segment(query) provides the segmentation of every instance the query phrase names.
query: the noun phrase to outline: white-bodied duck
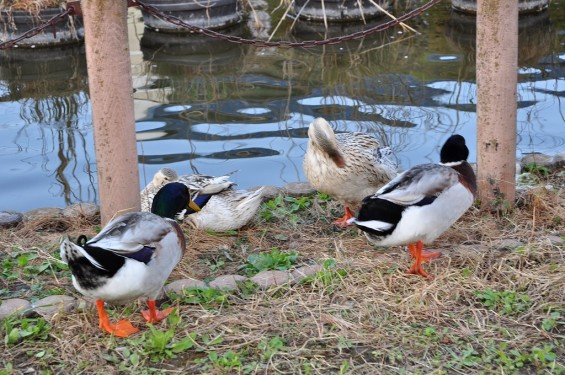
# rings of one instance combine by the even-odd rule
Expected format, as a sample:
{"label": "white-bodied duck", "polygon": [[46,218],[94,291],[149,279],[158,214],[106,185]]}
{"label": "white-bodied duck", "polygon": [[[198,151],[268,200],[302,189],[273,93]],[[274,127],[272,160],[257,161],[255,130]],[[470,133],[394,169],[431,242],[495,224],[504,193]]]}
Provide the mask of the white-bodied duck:
{"label": "white-bodied duck", "polygon": [[140,297],[147,297],[149,309],[142,312],[145,319],[152,324],[166,317],[173,309],[161,311],[156,309],[155,301],[167,279],[184,254],[186,245],[184,234],[179,226],[175,221],[146,212],[135,212],[125,214],[110,221],[99,234],[88,241],[85,236],[79,236],[76,245],[67,238],[62,241],[60,249],[61,258],[71,269],[73,286],[85,296],[96,300],[100,328],[119,337],[126,337],[138,331],[128,320],[122,320],[115,324],[110,323],[103,301],[121,304],[130,302]]}
{"label": "white-bodied duck", "polygon": [[[230,181],[230,177],[234,172],[227,175],[217,177],[198,174],[180,176],[174,181],[163,185],[154,194],[142,194],[142,201],[146,202],[142,209],[153,212],[163,217],[174,218],[178,220],[183,220],[194,228],[211,231],[220,232],[239,229],[248,223],[257,213],[262,202],[262,194],[263,188],[253,191],[233,190],[234,181]],[[156,179],[163,172],[159,171],[155,176]]]}
{"label": "white-bodied duck", "polygon": [[422,245],[431,243],[461,217],[473,203],[477,187],[475,174],[467,161],[469,151],[462,135],[452,135],[444,144],[440,152],[441,164],[420,164],[407,170],[395,178],[372,195],[363,200],[358,216],[348,221],[365,232],[369,241],[376,245],[387,246],[408,245],[411,256],[415,260],[408,273],[416,274],[426,277],[432,277],[423,268],[421,263],[439,255],[439,253],[425,253]]}
{"label": "white-bodied duck", "polygon": [[310,125],[308,131],[309,140],[306,153],[303,162],[304,173],[312,187],[337,199],[344,205],[345,215],[333,223],[340,226],[346,226],[349,219],[353,217],[352,210],[357,210],[365,197],[373,193],[397,175],[397,165],[387,157],[392,153],[390,148],[381,146],[377,139],[368,134],[357,132],[340,133],[335,134],[327,121],[322,118],[316,118]]}

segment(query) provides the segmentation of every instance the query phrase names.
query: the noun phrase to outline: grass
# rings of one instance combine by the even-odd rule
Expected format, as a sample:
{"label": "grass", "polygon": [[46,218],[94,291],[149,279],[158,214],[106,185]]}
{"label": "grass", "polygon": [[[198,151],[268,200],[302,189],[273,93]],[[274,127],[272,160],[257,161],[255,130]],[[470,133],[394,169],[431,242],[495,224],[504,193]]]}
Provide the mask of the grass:
{"label": "grass", "polygon": [[[337,229],[330,225],[342,208],[328,197],[318,195],[290,200],[282,197],[266,203],[255,223],[236,233],[222,236],[187,229],[187,253],[169,280],[191,277],[203,280],[226,274],[252,275],[266,269],[281,269],[289,271],[315,260],[324,266],[322,270],[298,283],[261,290],[251,283],[244,283],[238,292],[194,288],[170,297],[165,303],[176,308],[174,313],[158,325],[146,325],[140,315],[143,302],[108,308],[112,320],[128,317],[141,331],[126,340],[112,337],[98,330],[96,311],[91,306],[52,319],[11,317],[1,323],[0,336],[4,346],[0,355],[0,374],[20,374],[34,371],[39,374],[72,373],[104,374],[108,373],[289,374],[565,374],[565,254],[563,220],[565,216],[563,176],[540,174],[540,187],[521,194],[512,212],[497,216],[472,208],[428,249],[441,250],[445,255],[424,266],[434,277],[431,281],[405,273],[411,262],[405,248],[373,248],[355,228]],[[67,269],[58,262],[58,242],[63,232],[48,231],[49,224],[28,222],[25,226],[0,232],[0,297],[33,299],[56,291],[80,297],[73,289]],[[75,237],[79,234],[95,235],[94,224],[58,222],[55,226]],[[542,187],[553,183],[553,192]],[[272,211],[272,217],[262,212]]]}

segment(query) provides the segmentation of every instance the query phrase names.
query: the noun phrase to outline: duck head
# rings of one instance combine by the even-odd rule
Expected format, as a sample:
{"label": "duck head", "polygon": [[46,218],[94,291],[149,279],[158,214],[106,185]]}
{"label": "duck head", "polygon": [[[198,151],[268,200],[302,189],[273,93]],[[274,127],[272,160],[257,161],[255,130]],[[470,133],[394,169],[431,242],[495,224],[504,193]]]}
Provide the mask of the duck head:
{"label": "duck head", "polygon": [[193,202],[190,196],[189,190],[187,186],[178,182],[172,182],[163,186],[156,194],[152,201],[151,212],[160,216],[174,219],[177,215],[185,210],[192,212],[196,212],[200,211],[200,207]]}

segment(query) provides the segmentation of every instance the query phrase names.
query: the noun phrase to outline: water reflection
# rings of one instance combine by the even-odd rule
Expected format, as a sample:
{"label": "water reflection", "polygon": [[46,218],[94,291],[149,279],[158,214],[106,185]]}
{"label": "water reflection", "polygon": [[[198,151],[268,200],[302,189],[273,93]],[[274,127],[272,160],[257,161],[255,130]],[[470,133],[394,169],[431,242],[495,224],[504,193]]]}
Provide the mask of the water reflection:
{"label": "water reflection", "polygon": [[[263,184],[280,184],[303,180],[302,161],[307,141],[307,125],[317,116],[325,116],[338,131],[361,131],[373,133],[384,143],[392,147],[403,167],[436,160],[439,148],[449,134],[459,132],[472,146],[476,141],[476,93],[473,42],[469,39],[475,23],[454,16],[448,4],[441,4],[409,23],[423,34],[419,36],[399,28],[341,44],[304,49],[280,49],[241,45],[194,35],[176,36],[143,29],[138,11],[133,19],[135,35],[131,40],[139,165],[142,184],[148,183],[155,171],[164,166],[176,168],[181,173],[199,172],[218,175],[240,169],[234,177],[240,188]],[[0,65],[1,96],[0,108],[6,115],[0,122],[0,154],[3,179],[0,207],[24,210],[32,207],[61,206],[69,202],[95,200],[94,156],[83,54],[77,51],[73,60],[56,61],[41,70],[34,63],[2,61]],[[565,0],[553,1],[550,11],[521,22],[518,125],[519,153],[536,151],[552,153],[565,151],[564,107],[561,102],[565,88]],[[350,25],[339,25],[327,31],[322,25],[298,21],[293,30],[284,25],[276,34],[276,40],[311,40],[358,31]],[[246,36],[250,31],[244,25],[229,29],[230,34]],[[14,197],[23,195],[26,203],[14,202]],[[361,27],[370,27],[387,19],[379,19]],[[271,25],[278,24],[278,16],[271,14]],[[470,161],[476,160],[475,148],[471,147]],[[49,185],[49,194],[42,193]]]}
{"label": "water reflection", "polygon": [[2,194],[4,198],[2,209],[29,209],[50,204],[40,204],[34,199],[38,190],[47,192],[41,194],[45,200],[53,202],[51,206],[61,206],[84,201],[95,201],[96,189],[94,165],[94,155],[89,144],[89,98],[86,90],[87,86],[86,66],[83,47],[73,46],[64,48],[30,50],[26,49],[3,51],[0,57],[0,81],[1,93],[0,104],[5,115],[2,120],[2,145],[0,155],[10,160],[2,163]]}

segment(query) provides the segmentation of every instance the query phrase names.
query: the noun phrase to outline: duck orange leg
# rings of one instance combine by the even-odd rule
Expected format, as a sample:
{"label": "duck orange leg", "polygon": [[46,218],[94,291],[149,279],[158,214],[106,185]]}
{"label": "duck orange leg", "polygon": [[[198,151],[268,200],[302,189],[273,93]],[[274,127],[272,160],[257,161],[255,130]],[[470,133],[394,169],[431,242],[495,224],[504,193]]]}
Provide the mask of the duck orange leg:
{"label": "duck orange leg", "polygon": [[172,312],[174,308],[169,308],[161,311],[156,309],[156,304],[155,300],[148,300],[147,302],[149,309],[147,310],[143,310],[142,313],[143,316],[148,323],[156,323],[164,319]]}
{"label": "duck orange leg", "polygon": [[348,220],[354,218],[354,216],[350,209],[346,206],[345,209],[345,213],[343,217],[333,222],[334,225],[344,227],[350,226],[351,225],[347,223]]}
{"label": "duck orange leg", "polygon": [[407,273],[420,275],[427,278],[433,278],[423,268],[421,263],[437,257],[442,254],[439,252],[432,252],[428,253],[423,251],[423,241],[418,241],[417,243],[408,245],[409,250],[412,258],[416,259]]}
{"label": "duck orange leg", "polygon": [[99,328],[114,335],[115,336],[124,338],[129,336],[134,333],[140,331],[132,325],[128,320],[121,320],[117,323],[115,325],[110,323],[109,318],[105,310],[104,305],[104,301],[100,300],[96,300],[96,305],[99,317]]}

